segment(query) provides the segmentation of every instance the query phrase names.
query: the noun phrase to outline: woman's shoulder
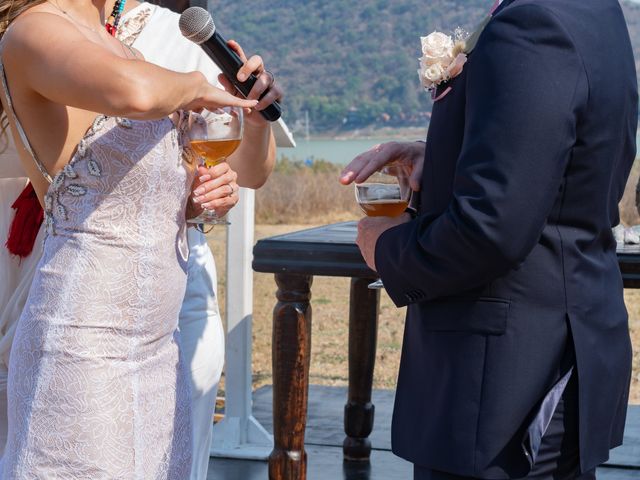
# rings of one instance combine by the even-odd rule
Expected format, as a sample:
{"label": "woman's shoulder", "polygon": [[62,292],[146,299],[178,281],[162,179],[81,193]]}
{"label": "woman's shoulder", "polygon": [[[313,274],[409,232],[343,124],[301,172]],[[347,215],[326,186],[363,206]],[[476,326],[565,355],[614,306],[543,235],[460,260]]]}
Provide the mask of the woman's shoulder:
{"label": "woman's shoulder", "polygon": [[41,8],[42,4],[29,9],[21,14],[9,25],[2,38],[2,43],[13,46],[20,45],[30,47],[51,48],[50,42],[63,37],[70,38],[76,35],[81,36],[80,32],[71,21],[45,8]]}
{"label": "woman's shoulder", "polygon": [[27,58],[36,60],[57,51],[66,43],[76,41],[84,38],[76,27],[68,20],[59,15],[37,7],[32,7],[14,20],[2,36],[2,58],[3,62],[9,61],[18,64],[25,64],[24,59]]}

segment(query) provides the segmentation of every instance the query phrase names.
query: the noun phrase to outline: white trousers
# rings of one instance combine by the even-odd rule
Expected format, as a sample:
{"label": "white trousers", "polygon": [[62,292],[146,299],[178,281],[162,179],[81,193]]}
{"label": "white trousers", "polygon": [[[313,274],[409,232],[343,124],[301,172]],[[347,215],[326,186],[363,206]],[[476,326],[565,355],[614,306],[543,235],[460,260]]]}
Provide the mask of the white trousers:
{"label": "white trousers", "polygon": [[203,234],[190,227],[189,234],[190,253],[188,265],[187,288],[179,320],[182,356],[189,368],[191,384],[192,402],[193,446],[193,458],[191,474],[191,480],[206,480],[209,461],[216,396],[224,362],[224,332],[218,308],[217,297],[217,278],[214,260],[210,249]]}
{"label": "white trousers", "polygon": [[[193,458],[191,480],[206,480],[209,458],[216,395],[224,361],[224,332],[217,304],[217,278],[214,259],[203,234],[190,227],[188,234],[190,250],[186,292],[179,320],[182,358],[189,370],[192,396]],[[44,234],[41,228],[32,254],[21,261],[9,255],[5,245],[13,212],[10,207],[26,184],[25,179],[0,179],[0,456],[4,452],[7,436],[7,378],[10,350],[16,325],[25,304],[40,256]]]}

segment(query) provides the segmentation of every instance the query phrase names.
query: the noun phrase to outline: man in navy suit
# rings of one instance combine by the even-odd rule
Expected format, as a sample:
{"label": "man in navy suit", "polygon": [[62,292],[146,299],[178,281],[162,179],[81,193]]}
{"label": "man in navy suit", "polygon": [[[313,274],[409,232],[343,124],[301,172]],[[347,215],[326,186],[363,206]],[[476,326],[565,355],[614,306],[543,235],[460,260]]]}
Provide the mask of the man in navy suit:
{"label": "man in navy suit", "polygon": [[427,144],[386,144],[355,159],[344,172],[341,182],[359,181],[392,159],[417,165],[420,206],[417,218],[366,218],[360,223],[358,241],[366,262],[379,273],[394,303],[408,308],[392,429],[393,452],[415,464],[415,479],[522,479],[595,479],[595,467],[608,459],[609,450],[622,442],[631,370],[631,344],[612,227],[619,222],[618,204],[635,157],[638,104],[635,64],[624,18],[617,0],[505,0],[484,29],[460,76],[439,87],[436,97],[450,87],[449,93],[434,104]]}

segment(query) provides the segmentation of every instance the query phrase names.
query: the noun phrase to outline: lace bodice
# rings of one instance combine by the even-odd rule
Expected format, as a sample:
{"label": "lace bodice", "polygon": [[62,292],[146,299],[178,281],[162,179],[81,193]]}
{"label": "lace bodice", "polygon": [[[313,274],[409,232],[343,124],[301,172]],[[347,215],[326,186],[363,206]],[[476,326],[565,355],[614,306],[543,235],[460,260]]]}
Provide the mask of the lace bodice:
{"label": "lace bodice", "polygon": [[[180,225],[179,246],[180,259],[185,261],[188,256],[185,239],[184,208],[192,177],[185,167],[182,157],[178,131],[169,118],[154,122],[130,120],[99,115],[79,144],[73,158],[53,179],[45,198],[46,230],[49,235],[62,234],[77,230],[79,220],[97,234],[105,229],[109,232],[114,230],[131,235],[136,242],[141,242],[156,230],[161,229],[169,222],[171,226]],[[144,161],[149,158],[165,157],[168,161]]]}

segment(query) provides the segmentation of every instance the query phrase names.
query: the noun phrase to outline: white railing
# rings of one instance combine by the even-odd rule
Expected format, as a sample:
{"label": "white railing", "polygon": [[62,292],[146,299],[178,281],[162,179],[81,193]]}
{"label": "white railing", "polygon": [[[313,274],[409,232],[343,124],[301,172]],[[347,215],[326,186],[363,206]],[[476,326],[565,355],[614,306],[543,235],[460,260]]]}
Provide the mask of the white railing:
{"label": "white railing", "polygon": [[219,457],[251,459],[267,459],[273,447],[273,438],[252,415],[252,345],[253,291],[252,252],[254,241],[254,216],[255,194],[254,190],[240,189],[240,203],[229,214],[230,225],[227,232],[227,262],[225,310],[227,320],[225,366],[225,414],[223,419],[214,426],[211,455]]}

